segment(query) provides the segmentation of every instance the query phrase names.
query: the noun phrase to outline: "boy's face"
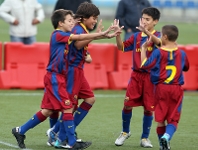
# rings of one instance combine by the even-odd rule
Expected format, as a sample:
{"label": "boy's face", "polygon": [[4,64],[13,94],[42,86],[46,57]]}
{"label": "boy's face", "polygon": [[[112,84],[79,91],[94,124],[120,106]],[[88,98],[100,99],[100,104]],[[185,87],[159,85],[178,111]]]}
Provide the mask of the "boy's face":
{"label": "boy's face", "polygon": [[144,24],[146,29],[149,31],[155,30],[154,29],[155,26],[158,22],[158,20],[152,20],[154,19],[150,16],[146,14],[143,14],[142,17],[143,24]]}
{"label": "boy's face", "polygon": [[69,14],[66,16],[65,17],[64,23],[63,21],[61,24],[62,29],[66,32],[71,32],[74,26],[74,21],[73,17]]}
{"label": "boy's face", "polygon": [[96,17],[92,16],[89,18],[84,18],[82,22],[86,27],[87,29],[92,30],[96,24],[98,20],[98,16]]}

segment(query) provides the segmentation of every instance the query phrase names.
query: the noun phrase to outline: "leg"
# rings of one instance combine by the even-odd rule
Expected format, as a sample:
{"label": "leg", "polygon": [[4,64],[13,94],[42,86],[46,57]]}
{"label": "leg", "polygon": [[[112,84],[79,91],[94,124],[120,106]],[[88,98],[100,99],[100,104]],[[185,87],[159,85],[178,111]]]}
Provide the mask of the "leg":
{"label": "leg", "polygon": [[19,147],[22,148],[26,148],[24,142],[24,141],[26,137],[25,138],[25,133],[30,129],[35,127],[37,125],[42,122],[53,113],[53,111],[46,109],[42,109],[42,110],[37,112],[32,118],[23,125],[19,127],[16,127],[12,129],[12,133],[15,137],[17,141]]}
{"label": "leg", "polygon": [[24,44],[28,44],[26,45],[32,44],[36,42],[36,36],[32,36],[24,38]]}
{"label": "leg", "polygon": [[13,42],[20,42],[24,43],[23,38],[22,37],[18,37],[16,36],[10,35],[10,41]]}
{"label": "leg", "polygon": [[[58,139],[55,144],[55,148],[65,148],[73,150],[78,149],[84,149],[90,146],[91,144],[91,142],[83,142],[77,143],[75,135],[74,125],[73,110],[74,109],[66,109],[68,110],[64,110],[62,118],[62,122],[60,126],[60,132],[58,136]],[[68,143],[67,145],[62,144],[67,137]]]}
{"label": "leg", "polygon": [[152,111],[148,111],[144,110],[143,123],[143,130],[141,138],[140,146],[144,147],[145,148],[152,148],[153,146],[148,138],[150,133],[150,131],[152,124],[153,117],[153,113]]}
{"label": "leg", "polygon": [[77,127],[87,114],[92,107],[92,106],[95,102],[95,98],[93,97],[89,98],[87,98],[83,101],[74,114],[74,118],[75,128]]}
{"label": "leg", "polygon": [[132,116],[132,107],[125,106],[122,111],[122,131],[119,137],[116,139],[115,144],[117,146],[121,146],[123,145],[125,140],[129,138],[131,136],[130,129],[130,123]]}

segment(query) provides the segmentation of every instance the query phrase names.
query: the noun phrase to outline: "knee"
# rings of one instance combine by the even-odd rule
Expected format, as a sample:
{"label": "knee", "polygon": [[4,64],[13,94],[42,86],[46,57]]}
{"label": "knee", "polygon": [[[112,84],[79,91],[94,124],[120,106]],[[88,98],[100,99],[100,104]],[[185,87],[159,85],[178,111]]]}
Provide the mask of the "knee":
{"label": "knee", "polygon": [[93,105],[94,104],[96,100],[95,101],[95,97],[91,97],[93,98],[88,98],[84,99],[85,102],[91,105]]}
{"label": "knee", "polygon": [[53,113],[53,111],[48,109],[42,109],[41,112],[45,117],[48,117],[52,115]]}
{"label": "knee", "polygon": [[124,108],[122,109],[128,110],[132,110],[134,108],[130,106],[124,106]]}
{"label": "knee", "polygon": [[153,112],[151,111],[144,110],[144,115],[148,116],[152,116],[153,114]]}

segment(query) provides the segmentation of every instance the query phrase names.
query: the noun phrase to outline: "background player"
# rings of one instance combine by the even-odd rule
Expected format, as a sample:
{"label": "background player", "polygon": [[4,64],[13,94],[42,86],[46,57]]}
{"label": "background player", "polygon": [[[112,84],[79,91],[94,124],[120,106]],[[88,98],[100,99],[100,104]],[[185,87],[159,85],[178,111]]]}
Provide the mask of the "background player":
{"label": "background player", "polygon": [[[184,51],[179,49],[176,44],[176,40],[178,36],[178,28],[173,25],[166,25],[162,27],[162,38],[161,36],[162,43],[162,47],[154,50],[154,51],[148,59],[146,55],[147,49],[148,44],[149,46],[149,41],[145,42],[142,46],[141,56],[142,66],[143,69],[151,69],[151,80],[154,85],[155,83],[155,96],[157,103],[155,110],[155,118],[156,122],[158,122],[156,131],[157,131],[158,136],[160,143],[160,150],[170,150],[170,146],[169,143],[173,136],[177,128],[180,118],[182,106],[183,94],[183,90],[180,86],[184,84],[184,80],[182,71],[188,71],[189,67],[189,63],[186,55]],[[166,120],[167,126],[165,123]]]}

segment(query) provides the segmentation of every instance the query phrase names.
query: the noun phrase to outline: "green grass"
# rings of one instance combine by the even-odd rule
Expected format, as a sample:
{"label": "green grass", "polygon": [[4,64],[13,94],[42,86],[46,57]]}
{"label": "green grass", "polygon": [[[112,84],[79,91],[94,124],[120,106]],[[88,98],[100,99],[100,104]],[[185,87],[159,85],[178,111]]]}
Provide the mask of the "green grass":
{"label": "green grass", "polygon": [[[125,91],[120,91],[96,90],[95,93],[97,100],[94,106],[90,112],[77,129],[78,134],[81,139],[86,140],[91,140],[93,144],[91,146],[88,150],[137,150],[144,149],[139,146],[139,140],[141,131],[142,117],[142,107],[134,108],[133,118],[131,124],[131,129],[132,135],[121,148],[114,145],[115,140],[118,136],[121,130],[121,111],[123,106],[123,102]],[[1,114],[0,121],[1,125],[0,134],[0,150],[15,150],[16,142],[14,138],[11,133],[11,129],[16,126],[20,126],[32,117],[33,114],[39,110],[40,104],[42,98],[43,92],[42,90],[31,91],[19,90],[0,90],[0,98],[1,96],[0,105],[1,106],[0,113]],[[197,138],[197,108],[198,98],[197,100],[198,92],[185,92],[185,96],[184,100],[181,120],[179,124],[179,127],[173,138],[171,142],[172,149],[177,150],[187,150],[198,149]],[[47,120],[33,129],[26,133],[27,138],[26,143],[27,148],[34,150],[44,150],[55,149],[53,148],[49,148],[46,144],[47,138],[45,135],[46,130],[49,128],[49,124]],[[157,123],[153,123],[152,132],[151,130],[150,139],[155,147],[151,150],[159,150],[155,128]],[[11,146],[6,146],[5,143],[9,144]]]}
{"label": "green grass", "polygon": [[[197,24],[181,23],[173,23],[163,22],[159,22],[157,26],[156,27],[157,30],[160,31],[161,27],[166,24],[175,24],[179,29],[179,34],[178,43],[181,44],[195,44],[197,43],[198,35],[198,31]],[[46,18],[44,22],[38,25],[38,29],[37,40],[39,42],[49,42],[50,37],[52,30],[53,32],[53,28],[52,26],[49,18]],[[6,41],[10,41],[8,32],[9,28],[9,24],[6,23],[2,20],[0,20],[0,24],[1,26],[0,31],[1,35],[0,37],[0,41],[4,42]],[[99,43],[115,43],[115,39],[114,38],[112,39],[106,39],[94,41],[94,42]],[[106,28],[114,21],[112,20],[103,20],[103,24],[106,30]],[[123,36],[124,32],[122,35]]]}

